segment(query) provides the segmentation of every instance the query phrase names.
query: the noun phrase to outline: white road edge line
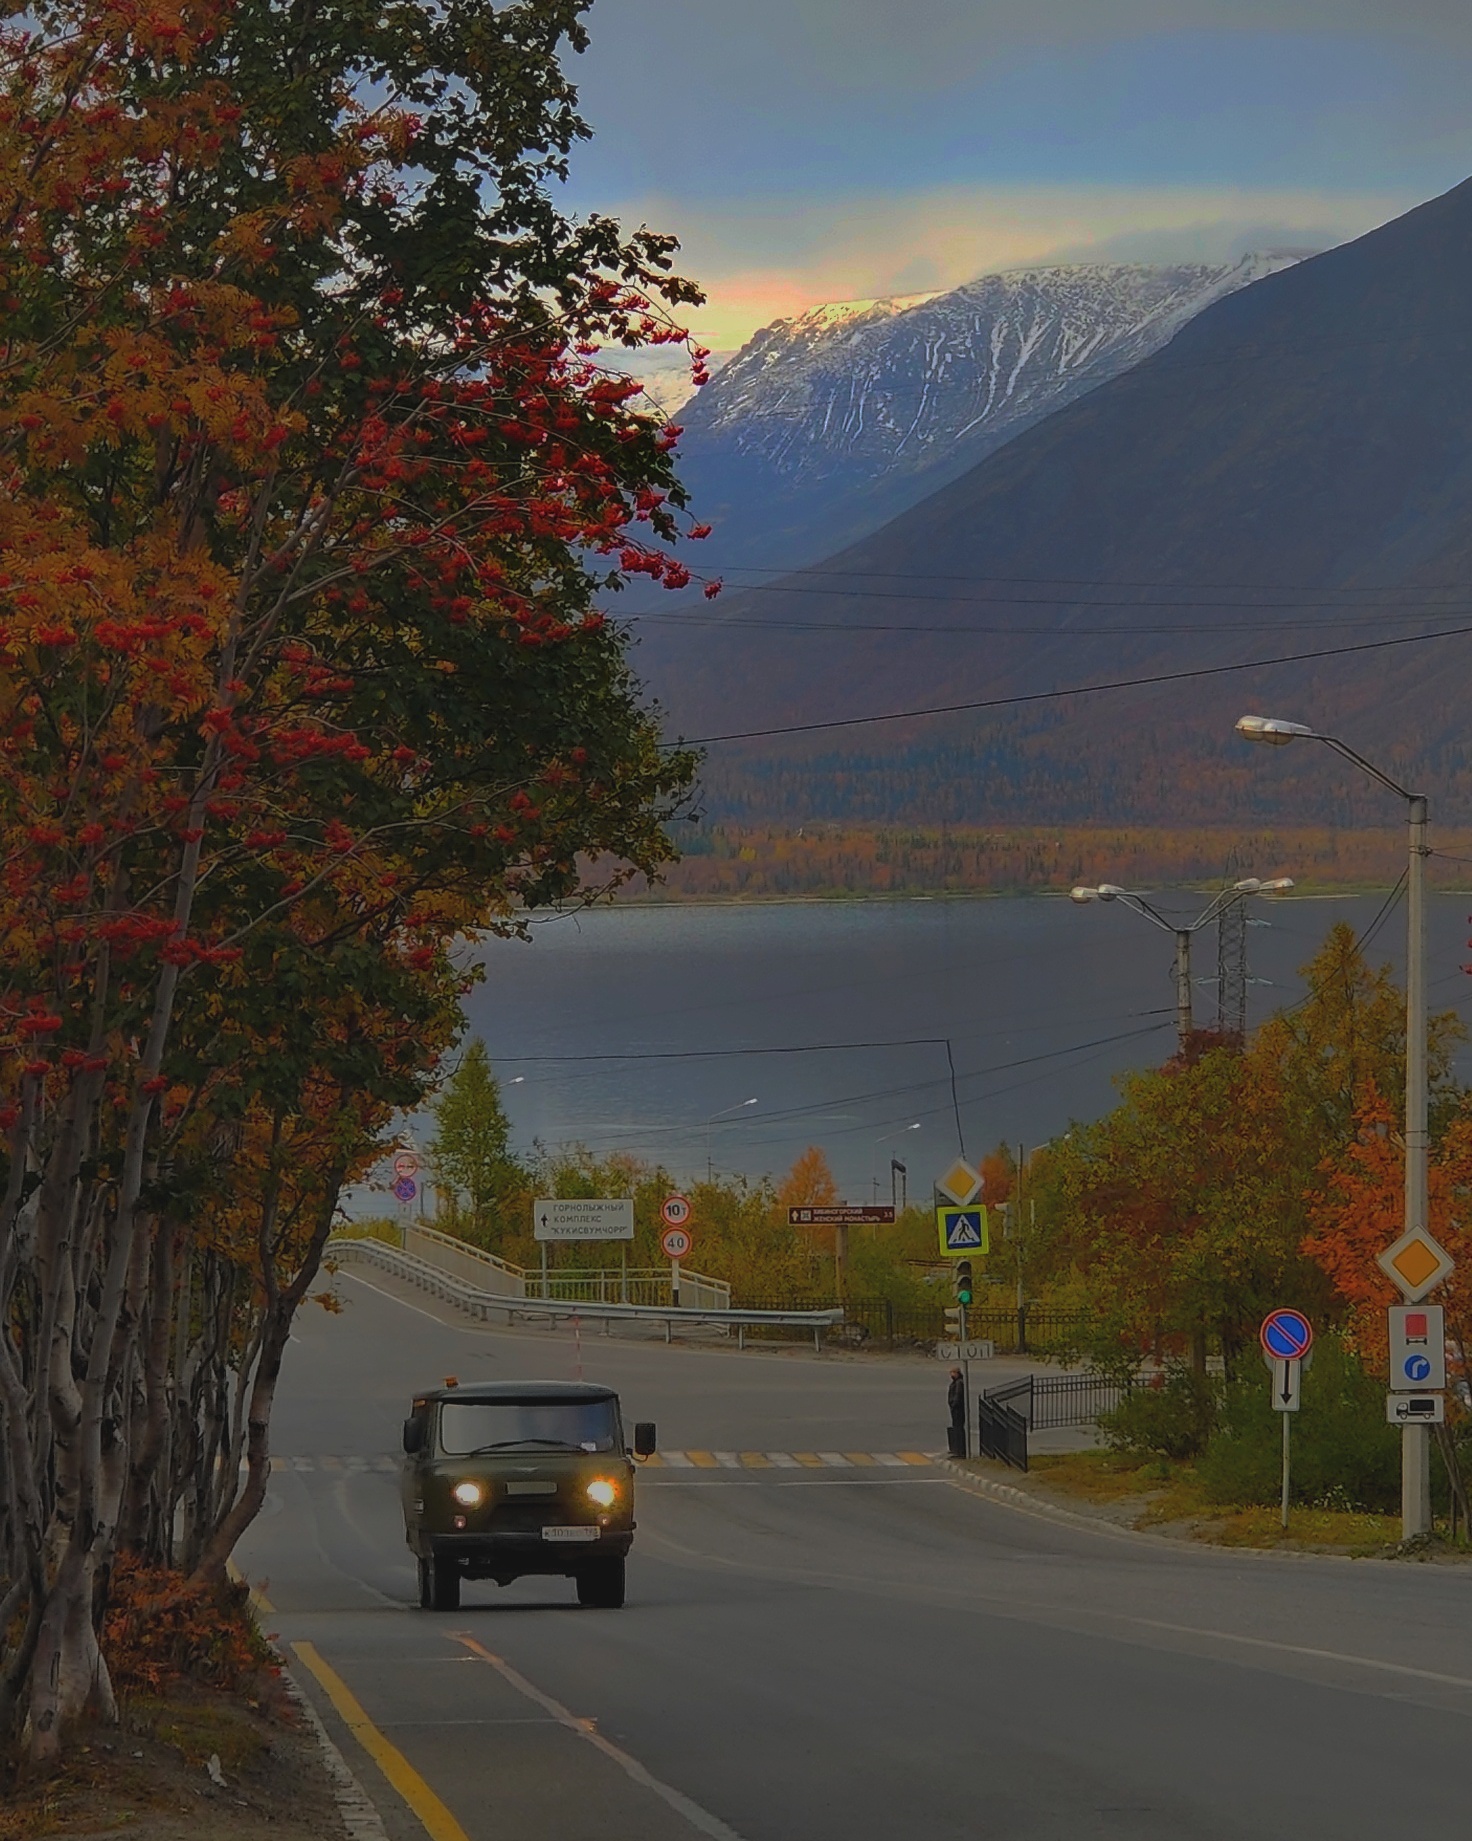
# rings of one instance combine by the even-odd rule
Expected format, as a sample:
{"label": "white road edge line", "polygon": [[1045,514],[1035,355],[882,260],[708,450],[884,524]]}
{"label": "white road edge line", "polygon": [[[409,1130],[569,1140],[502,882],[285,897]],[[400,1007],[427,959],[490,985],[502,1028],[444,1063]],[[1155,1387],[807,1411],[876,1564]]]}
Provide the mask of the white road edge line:
{"label": "white road edge line", "polygon": [[441,1328],[460,1333],[462,1326],[454,1323],[447,1323],[445,1319],[373,1284],[357,1273],[340,1268],[333,1278],[347,1278],[382,1297],[430,1320]]}
{"label": "white road edge line", "polygon": [[574,1716],[566,1707],[531,1683],[502,1658],[490,1651],[468,1632],[446,1632],[450,1639],[463,1645],[474,1655],[495,1669],[507,1683],[546,1712],[560,1724],[593,1745],[614,1762],[635,1782],[652,1792],[687,1821],[698,1832],[715,1841],[744,1841],[732,1828],[677,1789],[654,1776],[643,1764],[597,1731],[591,1721]]}
{"label": "white road edge line", "polygon": [[1105,1612],[1098,1615],[1140,1627],[1213,1640],[1318,1660],[1329,1661],[1464,1689],[1472,1689],[1472,1679],[1385,1660],[1303,1645],[1287,1643],[1226,1631],[1186,1626],[1164,1621]]}

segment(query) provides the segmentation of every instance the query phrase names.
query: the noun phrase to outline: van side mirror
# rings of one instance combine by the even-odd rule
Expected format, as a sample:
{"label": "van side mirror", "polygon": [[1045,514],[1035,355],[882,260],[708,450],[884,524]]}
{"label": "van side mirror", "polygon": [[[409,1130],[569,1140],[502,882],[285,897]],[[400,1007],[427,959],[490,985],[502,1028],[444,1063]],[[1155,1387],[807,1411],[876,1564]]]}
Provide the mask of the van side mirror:
{"label": "van side mirror", "polygon": [[634,1426],[633,1448],[636,1455],[640,1457],[647,1457],[655,1453],[657,1444],[656,1433],[656,1426],[654,1422],[636,1422]]}
{"label": "van side mirror", "polygon": [[407,1418],[403,1423],[402,1440],[404,1452],[411,1455],[421,1449],[425,1442],[426,1427],[423,1419],[418,1414]]}

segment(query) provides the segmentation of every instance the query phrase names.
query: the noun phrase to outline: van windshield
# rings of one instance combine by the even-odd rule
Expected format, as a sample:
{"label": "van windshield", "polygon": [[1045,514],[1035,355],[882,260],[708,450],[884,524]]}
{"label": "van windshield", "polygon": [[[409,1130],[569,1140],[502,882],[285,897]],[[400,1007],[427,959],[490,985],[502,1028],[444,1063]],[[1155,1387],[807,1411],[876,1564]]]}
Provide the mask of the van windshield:
{"label": "van windshield", "polygon": [[539,1447],[602,1453],[619,1448],[621,1442],[616,1402],[611,1399],[571,1399],[567,1400],[444,1401],[440,1408],[440,1446],[445,1455],[464,1456],[495,1450]]}

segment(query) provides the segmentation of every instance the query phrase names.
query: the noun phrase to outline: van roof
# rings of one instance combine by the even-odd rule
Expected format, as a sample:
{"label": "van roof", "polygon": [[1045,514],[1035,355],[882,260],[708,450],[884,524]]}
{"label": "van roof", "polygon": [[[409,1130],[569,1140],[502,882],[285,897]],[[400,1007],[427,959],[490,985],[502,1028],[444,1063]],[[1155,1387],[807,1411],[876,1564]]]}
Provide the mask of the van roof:
{"label": "van roof", "polygon": [[452,1386],[440,1385],[415,1392],[415,1401],[450,1400],[472,1402],[536,1403],[561,1402],[569,1404],[618,1399],[615,1389],[595,1383],[527,1380],[523,1381],[473,1381]]}

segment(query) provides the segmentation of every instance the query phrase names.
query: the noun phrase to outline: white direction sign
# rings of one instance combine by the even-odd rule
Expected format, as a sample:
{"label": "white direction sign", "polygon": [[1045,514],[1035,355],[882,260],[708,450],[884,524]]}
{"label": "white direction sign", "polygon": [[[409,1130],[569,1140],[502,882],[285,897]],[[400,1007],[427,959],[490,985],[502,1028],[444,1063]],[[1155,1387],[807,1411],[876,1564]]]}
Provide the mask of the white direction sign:
{"label": "white direction sign", "polygon": [[1444,1307],[1424,1305],[1390,1307],[1388,1314],[1390,1388],[1392,1392],[1422,1392],[1442,1390],[1446,1387]]}
{"label": "white direction sign", "polygon": [[963,1158],[958,1158],[936,1182],[936,1189],[958,1207],[965,1207],[971,1203],[981,1190],[983,1180],[980,1172],[972,1166]]}
{"label": "white direction sign", "polygon": [[953,1363],[988,1360],[995,1357],[995,1346],[992,1340],[970,1340],[963,1342],[941,1342],[936,1345],[935,1354],[938,1359]]}
{"label": "white direction sign", "polygon": [[1446,1396],[1439,1393],[1412,1394],[1408,1393],[1392,1393],[1387,1396],[1387,1420],[1393,1424],[1438,1424],[1446,1422]]}
{"label": "white direction sign", "polygon": [[538,1241],[577,1241],[632,1240],[634,1236],[634,1207],[632,1199],[540,1198],[533,1203],[534,1238]]}
{"label": "white direction sign", "polygon": [[1273,1359],[1270,1364],[1272,1376],[1272,1404],[1275,1411],[1284,1412],[1298,1412],[1301,1406],[1301,1391],[1302,1361],[1298,1359],[1281,1360]]}

